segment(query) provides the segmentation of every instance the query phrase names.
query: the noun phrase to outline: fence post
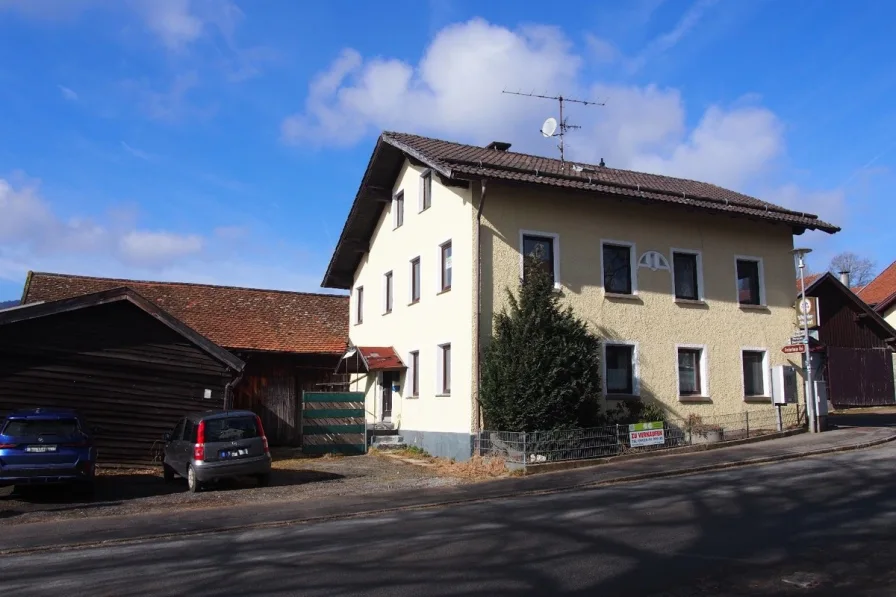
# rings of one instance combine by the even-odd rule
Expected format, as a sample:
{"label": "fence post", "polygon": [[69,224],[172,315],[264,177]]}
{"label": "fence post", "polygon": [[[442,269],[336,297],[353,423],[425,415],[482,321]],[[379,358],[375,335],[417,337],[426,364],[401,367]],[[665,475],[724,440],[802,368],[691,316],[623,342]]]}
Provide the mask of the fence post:
{"label": "fence post", "polygon": [[528,459],[528,453],[526,443],[526,432],[522,432],[522,441],[523,463],[523,468],[524,472],[527,469],[529,457]]}
{"label": "fence post", "polygon": [[749,424],[749,413],[750,412],[746,411],[744,413],[745,423],[746,437],[748,438],[750,437]]}
{"label": "fence post", "polygon": [[615,426],[616,430],[615,434],[616,438],[616,444],[617,452],[616,450],[617,455],[621,453],[620,430],[620,425],[617,423]]}

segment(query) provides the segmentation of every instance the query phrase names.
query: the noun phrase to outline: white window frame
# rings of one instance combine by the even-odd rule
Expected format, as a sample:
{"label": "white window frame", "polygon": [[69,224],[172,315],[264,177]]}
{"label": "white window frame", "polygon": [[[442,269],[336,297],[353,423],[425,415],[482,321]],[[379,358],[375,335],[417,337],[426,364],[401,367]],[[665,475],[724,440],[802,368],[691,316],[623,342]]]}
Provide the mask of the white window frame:
{"label": "white window frame", "polygon": [[553,251],[554,288],[559,291],[562,287],[560,279],[560,237],[559,233],[532,230],[526,229],[520,229],[519,234],[519,265],[520,279],[524,279],[524,263],[525,259],[524,250],[524,236],[538,236],[552,239],[553,247]]}
{"label": "white window frame", "polygon": [[360,285],[355,288],[355,325],[359,325],[363,323],[364,307],[363,301],[364,295],[364,285]]}
{"label": "white window frame", "polygon": [[[624,397],[628,396],[635,397],[640,397],[640,370],[639,347],[639,342],[635,341],[615,340],[603,342],[602,355],[602,377],[603,393],[606,398],[613,399],[620,396]],[[606,350],[607,346],[623,346],[632,347],[632,395],[618,394],[609,394],[607,386],[607,367]]]}
{"label": "white window frame", "polygon": [[[405,200],[405,195],[403,190],[400,190],[393,194],[392,203],[392,218],[393,230],[403,226],[404,222]],[[402,219],[401,223],[398,222],[399,209],[398,208],[398,201],[399,195],[402,199],[402,207],[401,211]]]}
{"label": "white window frame", "polygon": [[[674,361],[676,385],[676,391],[679,401],[697,400],[709,398],[710,394],[708,356],[708,348],[706,344],[675,344]],[[700,350],[700,393],[695,395],[684,395],[680,394],[680,385],[678,361],[678,355],[679,349]]]}
{"label": "white window frame", "polygon": [[[411,257],[408,262],[408,275],[409,273],[408,282],[408,301],[409,305],[419,303],[422,298],[423,291],[422,278],[423,271],[422,264],[422,259],[420,255]],[[415,301],[414,296],[414,260],[418,260],[420,264],[419,275],[420,297],[419,295]]]}
{"label": "white window frame", "polygon": [[[395,298],[394,289],[394,271],[391,270],[383,274],[382,297],[382,307],[384,315],[391,313],[394,309]],[[391,297],[392,305],[389,305],[389,297],[391,293]],[[391,289],[387,288],[391,285]]]}
{"label": "white window frame", "polygon": [[[734,255],[735,300],[738,306],[748,308],[763,308],[767,306],[767,299],[765,287],[763,259],[761,257],[740,255]],[[758,262],[759,288],[759,305],[745,304],[741,304],[739,298],[739,290],[737,270],[737,263],[742,260],[748,261]]]}
{"label": "white window frame", "polygon": [[[601,265],[600,276],[600,284],[603,289],[605,294],[609,294],[613,296],[638,296],[638,282],[637,251],[635,242],[609,239],[600,239],[600,261]],[[608,292],[605,286],[604,259],[603,250],[605,245],[626,246],[630,248],[630,270],[632,290],[631,295],[622,294],[613,292]]]}
{"label": "white window frame", "polygon": [[[450,291],[451,287],[444,290],[442,288],[442,250],[445,245],[451,244],[452,248],[452,271],[453,269],[453,243],[452,238],[447,238],[436,246],[436,257],[434,260],[437,267],[437,274],[435,278],[435,290],[436,294],[446,293]],[[452,287],[453,285],[453,279],[452,281]]]}
{"label": "white window frame", "polygon": [[[418,214],[432,207],[433,199],[433,191],[434,187],[433,180],[433,171],[428,168],[420,171],[420,178],[418,198]],[[424,207],[424,189],[427,177],[429,177],[430,185],[430,207]]]}
{"label": "white window frame", "polygon": [[676,287],[674,258],[676,254],[692,255],[696,256],[698,295],[697,301],[705,301],[705,295],[703,271],[702,251],[694,249],[674,248],[670,248],[670,266],[672,282],[672,295],[674,300],[692,300],[690,299],[684,299],[676,297]]}
{"label": "white window frame", "polygon": [[[412,350],[408,352],[408,366],[405,383],[408,398],[419,398],[420,390],[420,350]],[[416,376],[417,386],[417,393],[414,392],[414,376]],[[417,358],[417,363],[415,368],[413,356],[416,354]]]}
{"label": "white window frame", "polygon": [[[769,349],[762,347],[743,346],[740,350],[741,378],[742,394],[745,401],[761,401],[766,400],[771,401],[772,397],[772,392],[771,388],[772,384]],[[763,353],[763,359],[762,363],[763,371],[763,394],[759,395],[747,395],[745,389],[745,382],[743,372],[743,361],[744,352],[756,352]]]}
{"label": "white window frame", "polygon": [[[436,345],[436,353],[437,357],[436,362],[436,380],[435,395],[438,397],[450,397],[451,395],[450,390],[447,394],[443,392],[444,369],[443,366],[444,356],[443,352],[445,347],[453,348],[452,342],[442,342]],[[453,351],[452,349],[449,363],[453,366]],[[455,367],[451,366],[452,378],[452,386],[454,380],[453,378],[454,368]]]}

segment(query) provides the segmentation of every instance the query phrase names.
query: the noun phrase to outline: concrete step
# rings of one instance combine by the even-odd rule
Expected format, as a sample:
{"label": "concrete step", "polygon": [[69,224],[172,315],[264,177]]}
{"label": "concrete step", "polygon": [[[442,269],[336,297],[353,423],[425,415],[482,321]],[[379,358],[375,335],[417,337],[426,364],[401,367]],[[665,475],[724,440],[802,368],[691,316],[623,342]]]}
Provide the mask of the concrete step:
{"label": "concrete step", "polygon": [[395,435],[377,435],[372,437],[371,445],[378,447],[406,446],[404,439],[401,435],[393,434]]}

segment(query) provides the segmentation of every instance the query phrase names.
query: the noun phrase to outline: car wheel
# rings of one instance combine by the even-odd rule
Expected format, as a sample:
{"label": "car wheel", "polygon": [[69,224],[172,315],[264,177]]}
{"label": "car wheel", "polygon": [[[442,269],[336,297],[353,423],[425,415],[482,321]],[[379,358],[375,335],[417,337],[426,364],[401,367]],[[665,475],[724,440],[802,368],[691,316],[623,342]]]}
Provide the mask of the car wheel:
{"label": "car wheel", "polygon": [[270,474],[262,474],[257,476],[257,483],[259,487],[265,487],[269,486],[270,482]]}
{"label": "car wheel", "polygon": [[164,482],[168,483],[172,482],[175,478],[175,473],[173,469],[168,465],[163,463],[163,468]]}
{"label": "car wheel", "polygon": [[196,493],[202,490],[199,482],[196,476],[195,471],[192,465],[190,465],[187,472],[187,476],[188,488],[191,493]]}

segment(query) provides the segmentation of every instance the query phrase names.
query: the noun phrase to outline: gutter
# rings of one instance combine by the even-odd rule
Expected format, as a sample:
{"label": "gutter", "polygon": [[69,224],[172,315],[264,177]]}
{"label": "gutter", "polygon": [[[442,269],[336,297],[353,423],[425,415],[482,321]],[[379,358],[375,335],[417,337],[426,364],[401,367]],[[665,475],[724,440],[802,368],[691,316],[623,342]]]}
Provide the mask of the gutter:
{"label": "gutter", "polygon": [[482,361],[480,336],[482,311],[482,281],[481,238],[481,224],[487,189],[487,180],[482,178],[481,183],[480,203],[477,210],[475,254],[476,267],[474,271],[476,276],[475,285],[477,310],[474,325],[474,348],[476,359],[476,387],[473,396],[473,429],[477,436],[481,429],[481,411],[479,398],[481,386],[481,369]]}

